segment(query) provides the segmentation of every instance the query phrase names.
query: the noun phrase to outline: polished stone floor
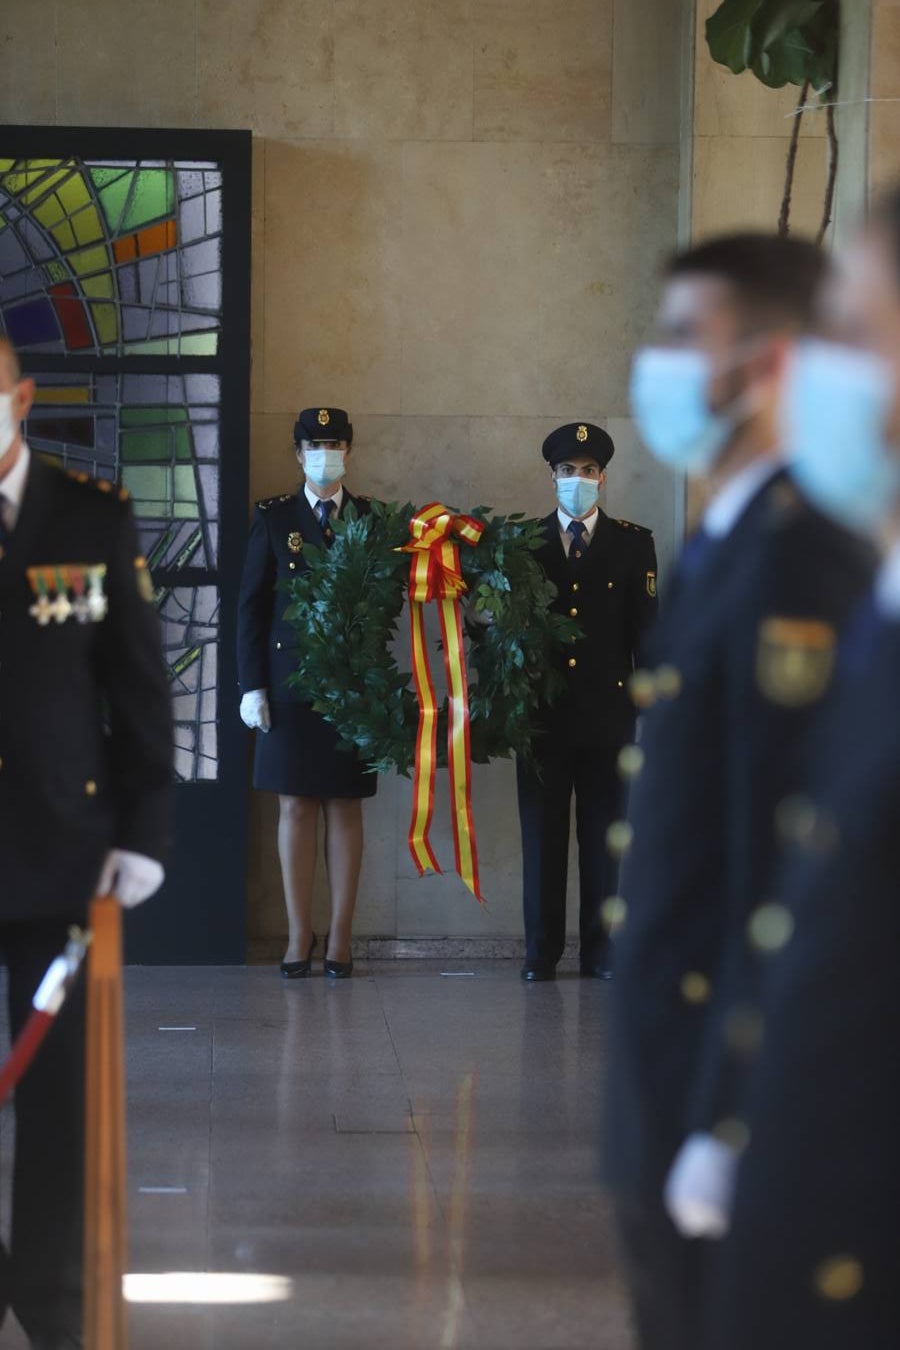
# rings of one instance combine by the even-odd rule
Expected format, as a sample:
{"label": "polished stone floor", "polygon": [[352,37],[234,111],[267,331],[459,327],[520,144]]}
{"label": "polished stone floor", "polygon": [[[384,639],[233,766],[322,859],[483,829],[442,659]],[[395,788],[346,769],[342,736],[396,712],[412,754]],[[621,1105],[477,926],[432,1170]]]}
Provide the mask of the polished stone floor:
{"label": "polished stone floor", "polygon": [[[596,1182],[596,1144],[608,987],[567,972],[554,984],[522,986],[514,962],[394,962],[361,964],[349,983],[283,982],[271,968],[142,968],[126,974],[129,1089],[130,1270],[140,1277],[130,1279],[130,1350],[508,1350],[624,1350],[631,1343],[613,1258],[609,1211]],[[0,1350],[17,1350],[25,1341],[9,1324],[0,1334]],[[222,1304],[225,1297],[269,1297],[274,1301]]]}

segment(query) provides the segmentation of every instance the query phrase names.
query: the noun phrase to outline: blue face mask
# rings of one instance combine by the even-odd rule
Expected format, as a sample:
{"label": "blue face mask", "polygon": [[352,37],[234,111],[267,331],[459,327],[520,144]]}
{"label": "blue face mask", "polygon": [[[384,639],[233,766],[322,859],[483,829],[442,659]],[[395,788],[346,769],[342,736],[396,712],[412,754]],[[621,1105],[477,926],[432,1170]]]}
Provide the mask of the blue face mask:
{"label": "blue face mask", "polygon": [[314,448],[303,450],[303,466],[306,477],[317,486],[324,487],[337,482],[345,476],[345,450]]}
{"label": "blue face mask", "polygon": [[646,347],[638,352],[633,363],[630,388],[631,409],[641,439],[654,456],[668,467],[698,476],[707,474],[726,446],[739,422],[733,410],[715,414],[709,407],[709,389],[712,377],[710,357],[696,351]]}
{"label": "blue face mask", "polygon": [[892,510],[900,496],[900,461],[886,441],[886,422],[895,397],[892,370],[875,355],[828,342],[812,341],[799,344],[793,357],[785,396],[783,417],[786,443],[792,473],[813,504],[846,527],[869,532]]}
{"label": "blue face mask", "polygon": [[562,478],[556,478],[555,482],[558,504],[571,518],[579,518],[588,514],[597,506],[600,494],[600,485],[598,480],[574,476]]}

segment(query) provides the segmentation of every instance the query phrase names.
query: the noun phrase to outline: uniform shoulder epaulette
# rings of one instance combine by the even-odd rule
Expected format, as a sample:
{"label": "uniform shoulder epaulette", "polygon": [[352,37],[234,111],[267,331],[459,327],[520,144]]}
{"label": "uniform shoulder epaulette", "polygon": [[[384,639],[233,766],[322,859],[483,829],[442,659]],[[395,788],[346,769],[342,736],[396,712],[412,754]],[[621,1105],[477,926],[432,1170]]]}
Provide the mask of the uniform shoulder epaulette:
{"label": "uniform shoulder epaulette", "polygon": [[84,471],[64,468],[63,472],[68,479],[80,485],[87,486],[100,493],[117,499],[124,502],[130,500],[130,494],[128,490],[115,482],[105,479],[93,477]]}
{"label": "uniform shoulder epaulette", "polygon": [[614,519],[613,523],[623,529],[629,530],[633,530],[640,533],[652,534],[652,530],[648,527],[629,521],[622,519]]}
{"label": "uniform shoulder epaulette", "polygon": [[256,501],[255,505],[260,511],[265,511],[276,505],[293,500],[293,494],[280,494],[269,498]]}

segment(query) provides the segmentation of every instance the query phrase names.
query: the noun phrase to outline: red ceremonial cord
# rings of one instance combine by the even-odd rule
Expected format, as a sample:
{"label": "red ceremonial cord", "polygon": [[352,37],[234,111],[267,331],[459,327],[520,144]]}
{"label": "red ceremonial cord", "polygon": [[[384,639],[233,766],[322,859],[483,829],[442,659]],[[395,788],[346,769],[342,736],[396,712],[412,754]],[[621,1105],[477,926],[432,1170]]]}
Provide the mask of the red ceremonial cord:
{"label": "red ceremonial cord", "polygon": [[32,1010],[26,1023],[10,1050],[9,1056],[0,1069],[0,1108],[4,1104],[33,1061],[78,973],[90,941],[90,935],[73,928],[64,955],[55,959],[51,964],[32,1000]]}

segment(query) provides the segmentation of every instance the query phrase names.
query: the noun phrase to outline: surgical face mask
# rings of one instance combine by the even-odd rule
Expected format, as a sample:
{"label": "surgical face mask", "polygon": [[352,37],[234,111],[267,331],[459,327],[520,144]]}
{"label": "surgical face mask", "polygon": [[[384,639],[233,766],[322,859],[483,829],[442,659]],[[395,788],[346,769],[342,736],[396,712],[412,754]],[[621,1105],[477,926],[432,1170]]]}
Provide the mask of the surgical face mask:
{"label": "surgical face mask", "polygon": [[340,480],[345,474],[345,451],[337,449],[304,449],[303,454],[303,466],[306,477],[316,486],[323,487]]}
{"label": "surgical face mask", "polygon": [[708,355],[697,351],[646,347],[638,352],[633,363],[630,388],[630,400],[639,435],[650,451],[663,465],[701,477],[708,473],[728,443],[748,409],[741,399],[719,414],[710,409],[709,393],[713,375],[712,362]]}
{"label": "surgical face mask", "polygon": [[12,403],[12,396],[8,394],[1,394],[0,399],[0,456],[5,455],[14,441],[18,431],[18,420],[13,416]]}
{"label": "surgical face mask", "polygon": [[887,420],[895,397],[892,369],[875,355],[824,341],[809,341],[798,345],[791,364],[783,407],[785,441],[792,473],[813,504],[848,528],[870,532],[892,511],[900,496],[900,447],[889,447],[886,436]]}
{"label": "surgical face mask", "polygon": [[578,518],[588,514],[597,506],[600,494],[600,485],[598,480],[573,476],[555,479],[557,499],[563,510],[571,517]]}

